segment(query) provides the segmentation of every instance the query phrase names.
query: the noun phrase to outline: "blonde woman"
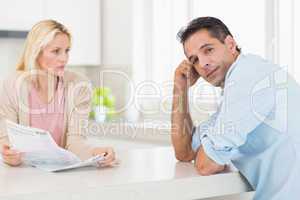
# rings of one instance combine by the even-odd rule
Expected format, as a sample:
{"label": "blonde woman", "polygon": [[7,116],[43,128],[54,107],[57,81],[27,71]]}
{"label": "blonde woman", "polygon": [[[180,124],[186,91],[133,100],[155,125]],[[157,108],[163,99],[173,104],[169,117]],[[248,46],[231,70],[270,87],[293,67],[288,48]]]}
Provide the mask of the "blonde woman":
{"label": "blonde woman", "polygon": [[64,25],[53,20],[45,20],[36,24],[29,33],[27,37],[23,53],[17,67],[17,72],[7,79],[2,84],[0,100],[0,117],[1,121],[0,134],[0,144],[2,147],[2,152],[3,161],[9,165],[14,166],[19,166],[22,162],[22,154],[19,152],[10,148],[4,121],[7,119],[23,125],[48,130],[57,144],[62,147],[76,154],[83,159],[100,154],[105,156],[105,162],[101,164],[105,166],[112,164],[115,159],[114,150],[110,147],[93,147],[87,144],[85,137],[88,131],[87,122],[90,109],[91,95],[91,87],[89,82],[86,78],[65,69],[67,63],[69,58],[69,52],[71,44],[71,35]]}

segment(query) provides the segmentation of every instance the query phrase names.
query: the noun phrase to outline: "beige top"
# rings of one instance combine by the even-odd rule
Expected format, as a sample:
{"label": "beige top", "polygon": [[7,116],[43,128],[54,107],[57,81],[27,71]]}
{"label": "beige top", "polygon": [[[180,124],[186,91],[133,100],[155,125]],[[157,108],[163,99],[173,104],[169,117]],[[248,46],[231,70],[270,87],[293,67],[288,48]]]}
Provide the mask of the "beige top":
{"label": "beige top", "polygon": [[[91,146],[86,143],[86,138],[88,131],[88,117],[91,106],[91,97],[92,93],[90,81],[84,77],[71,71],[65,70],[63,81],[65,98],[64,119],[64,127],[60,146],[71,151],[77,155],[82,159],[88,158],[91,154]],[[25,126],[29,126],[29,106],[28,98],[30,86],[32,83],[30,72],[24,71],[18,71],[8,78],[9,79],[4,80],[0,88],[0,145],[9,144],[8,137],[7,137],[5,121],[7,119]]]}

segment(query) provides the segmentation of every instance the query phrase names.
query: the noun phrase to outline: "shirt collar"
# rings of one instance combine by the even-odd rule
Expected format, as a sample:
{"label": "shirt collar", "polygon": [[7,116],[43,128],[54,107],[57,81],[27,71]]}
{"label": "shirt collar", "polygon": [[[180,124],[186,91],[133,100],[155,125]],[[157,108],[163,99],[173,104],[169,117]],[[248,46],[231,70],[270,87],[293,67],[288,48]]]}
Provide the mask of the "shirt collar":
{"label": "shirt collar", "polygon": [[221,92],[221,96],[223,96],[225,85],[227,80],[229,79],[232,72],[238,63],[241,58],[242,57],[244,56],[241,52],[236,59],[231,65],[228,70],[225,76],[224,84],[224,88],[222,88]]}
{"label": "shirt collar", "polygon": [[242,56],[243,58],[243,54],[239,54],[235,61],[233,62],[226,74],[225,78],[225,82],[227,81],[230,76],[232,72],[238,63],[241,59]]}

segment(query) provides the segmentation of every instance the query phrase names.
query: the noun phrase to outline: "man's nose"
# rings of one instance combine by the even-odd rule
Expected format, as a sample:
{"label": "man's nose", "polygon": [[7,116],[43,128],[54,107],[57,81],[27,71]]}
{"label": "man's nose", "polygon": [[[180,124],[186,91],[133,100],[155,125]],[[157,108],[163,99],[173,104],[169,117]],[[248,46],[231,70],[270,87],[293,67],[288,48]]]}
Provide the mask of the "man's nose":
{"label": "man's nose", "polygon": [[198,56],[198,58],[200,65],[203,69],[207,69],[211,66],[210,65],[207,59],[206,58],[201,56],[202,57]]}
{"label": "man's nose", "polygon": [[211,65],[207,62],[203,61],[205,62],[201,61],[203,62],[200,62],[200,66],[205,70],[210,68]]}
{"label": "man's nose", "polygon": [[202,66],[204,69],[209,69],[210,67],[211,66],[207,63]]}

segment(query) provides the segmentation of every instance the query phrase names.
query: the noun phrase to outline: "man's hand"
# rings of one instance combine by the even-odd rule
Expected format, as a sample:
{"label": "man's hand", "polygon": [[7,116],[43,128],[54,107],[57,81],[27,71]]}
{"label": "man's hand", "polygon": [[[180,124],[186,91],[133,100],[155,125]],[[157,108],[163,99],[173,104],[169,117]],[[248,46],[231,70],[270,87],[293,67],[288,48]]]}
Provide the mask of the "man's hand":
{"label": "man's hand", "polygon": [[188,61],[187,60],[183,60],[177,68],[175,72],[174,82],[175,86],[181,90],[185,90],[194,85],[199,78],[200,76],[194,68],[192,64]]}
{"label": "man's hand", "polygon": [[201,145],[196,156],[195,162],[195,166],[199,174],[200,174],[204,176],[215,174],[224,170],[225,170],[225,165],[220,165],[215,162],[212,160],[206,155],[202,146]]}

